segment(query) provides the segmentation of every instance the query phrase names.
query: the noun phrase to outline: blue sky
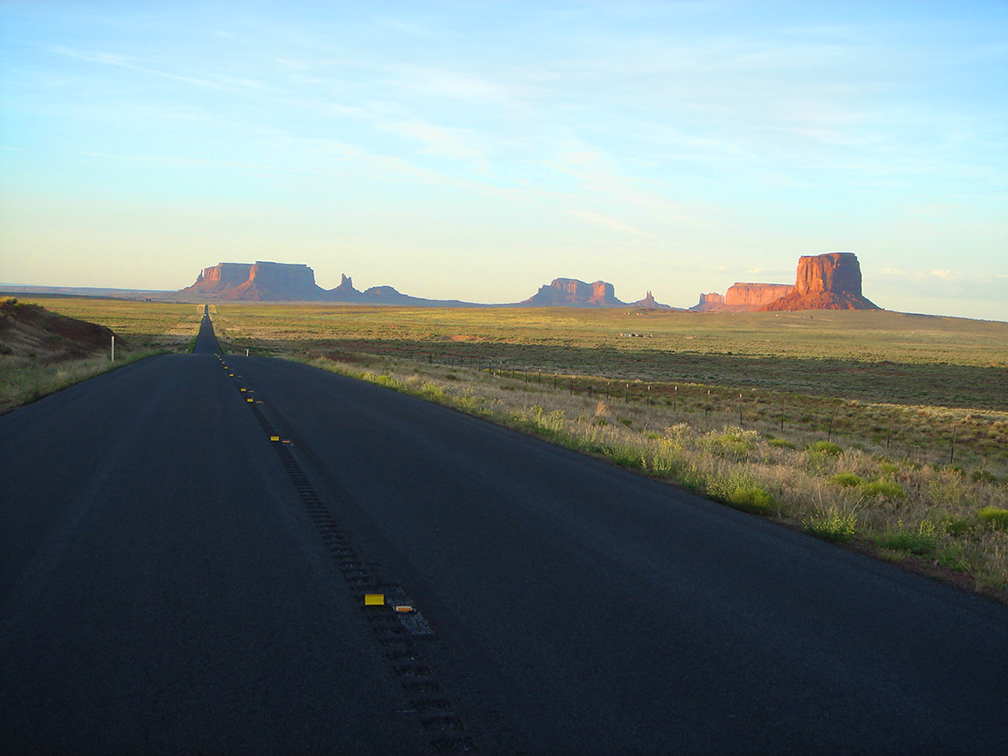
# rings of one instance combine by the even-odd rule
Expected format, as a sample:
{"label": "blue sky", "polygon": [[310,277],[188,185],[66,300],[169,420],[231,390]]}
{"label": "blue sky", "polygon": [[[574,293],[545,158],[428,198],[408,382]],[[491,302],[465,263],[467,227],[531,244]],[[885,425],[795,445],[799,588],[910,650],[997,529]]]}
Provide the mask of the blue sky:
{"label": "blue sky", "polygon": [[518,301],[555,276],[610,280],[622,300],[639,300],[649,288],[659,301],[684,307],[737,281],[793,282],[798,256],[853,250],[861,261],[865,294],[885,309],[1008,320],[1008,7],[1006,3],[709,2],[359,3],[3,3],[0,7],[0,282],[18,284],[174,289],[190,285],[201,268],[223,261],[307,262],[323,287],[332,288],[346,272],[359,288],[388,283],[412,295],[486,302]]}

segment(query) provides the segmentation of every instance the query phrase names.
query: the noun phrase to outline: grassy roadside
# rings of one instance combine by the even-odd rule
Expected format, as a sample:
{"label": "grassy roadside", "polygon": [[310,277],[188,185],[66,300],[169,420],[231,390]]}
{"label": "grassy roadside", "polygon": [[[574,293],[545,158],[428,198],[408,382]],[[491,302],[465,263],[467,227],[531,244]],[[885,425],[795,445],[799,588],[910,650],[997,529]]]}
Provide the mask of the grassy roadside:
{"label": "grassy roadside", "polygon": [[0,358],[0,415],[75,384],[164,351],[139,351],[118,354],[115,363],[111,362],[108,356],[96,356],[83,359],[41,364],[36,364],[28,359]]}
{"label": "grassy roadside", "polygon": [[861,551],[1008,603],[1008,485],[982,470],[969,474],[954,466],[924,465],[910,459],[887,456],[881,447],[858,448],[828,441],[788,438],[683,409],[554,390],[551,385],[463,367],[436,366],[417,361],[361,357],[357,363],[301,358],[303,362],[450,406],[683,487],[742,510],[769,517],[827,541],[843,543]]}
{"label": "grassy roadside", "polygon": [[0,354],[0,414],[4,413],[80,382],[147,357],[164,353],[184,350],[194,341],[202,311],[193,305],[97,299],[81,297],[54,297],[23,295],[17,301],[43,306],[47,310],[81,320],[106,326],[117,333],[116,359],[113,363],[106,352],[96,352],[88,356],[71,358],[59,353],[48,353],[43,346],[24,352],[7,350]]}
{"label": "grassy roadside", "polygon": [[819,439],[839,440],[844,446],[883,447],[888,456],[908,457],[921,464],[954,462],[970,472],[984,470],[1008,478],[1008,416],[1003,399],[1008,393],[1008,324],[881,312],[852,312],[709,314],[555,308],[534,310],[507,308],[440,310],[417,308],[369,308],[326,305],[282,305],[227,303],[211,308],[219,341],[262,354],[298,353],[349,361],[364,353],[385,359],[500,370],[546,382],[558,375],[573,382],[573,391],[620,401],[626,391],[632,403],[648,401],[760,430],[789,436],[804,444]]}

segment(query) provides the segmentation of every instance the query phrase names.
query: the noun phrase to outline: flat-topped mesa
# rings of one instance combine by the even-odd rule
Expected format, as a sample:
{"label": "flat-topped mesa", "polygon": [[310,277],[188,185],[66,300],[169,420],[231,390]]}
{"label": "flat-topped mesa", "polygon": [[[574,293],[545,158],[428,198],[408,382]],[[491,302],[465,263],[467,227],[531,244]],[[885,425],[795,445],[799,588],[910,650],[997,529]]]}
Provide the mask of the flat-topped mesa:
{"label": "flat-topped mesa", "polygon": [[739,312],[747,312],[754,311],[790,293],[795,288],[791,285],[786,284],[737,282],[727,289],[725,296],[718,293],[701,294],[699,303],[690,309],[697,312],[724,311]]}
{"label": "flat-topped mesa", "polygon": [[690,311],[697,312],[702,312],[723,309],[725,300],[724,295],[714,292],[710,293],[701,293],[697,304],[689,308]]}
{"label": "flat-topped mesa", "polygon": [[276,301],[318,300],[326,293],[315,282],[313,269],[304,264],[289,264],[258,261],[251,267],[248,280],[236,288],[226,296],[230,299],[242,299]]}
{"label": "flat-topped mesa", "polygon": [[324,298],[326,292],[315,284],[313,269],[305,265],[258,261],[254,264],[240,263],[223,263],[204,270],[193,285],[184,289],[179,293],[202,298],[265,301],[316,301]]}
{"label": "flat-topped mesa", "polygon": [[590,284],[576,279],[557,278],[547,285],[541,286],[538,292],[530,298],[518,304],[522,306],[542,307],[561,306],[581,307],[585,306],[600,307],[625,306],[626,305],[615,297],[613,284],[599,280]]}
{"label": "flat-topped mesa", "polygon": [[247,263],[220,263],[215,266],[205,268],[198,276],[194,284],[181,291],[213,295],[223,294],[230,291],[248,280],[252,265]]}
{"label": "flat-topped mesa", "polygon": [[864,310],[881,309],[862,295],[862,277],[859,263],[854,253],[845,252],[800,257],[797,270],[794,291],[759,308],[764,311],[790,311],[824,309],[841,310]]}
{"label": "flat-topped mesa", "polygon": [[727,308],[738,309],[755,310],[791,293],[795,287],[787,284],[761,283],[747,283],[737,282],[728,289],[724,298],[724,304]]}

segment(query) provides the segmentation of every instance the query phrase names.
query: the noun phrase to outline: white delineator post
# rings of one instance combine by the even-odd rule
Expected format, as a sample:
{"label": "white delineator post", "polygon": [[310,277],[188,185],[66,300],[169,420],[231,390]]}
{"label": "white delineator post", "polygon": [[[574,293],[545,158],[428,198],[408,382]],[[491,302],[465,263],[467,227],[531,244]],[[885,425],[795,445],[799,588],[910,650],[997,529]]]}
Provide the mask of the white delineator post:
{"label": "white delineator post", "polygon": [[116,336],[112,335],[111,340],[111,361],[114,362],[115,356],[115,337]]}

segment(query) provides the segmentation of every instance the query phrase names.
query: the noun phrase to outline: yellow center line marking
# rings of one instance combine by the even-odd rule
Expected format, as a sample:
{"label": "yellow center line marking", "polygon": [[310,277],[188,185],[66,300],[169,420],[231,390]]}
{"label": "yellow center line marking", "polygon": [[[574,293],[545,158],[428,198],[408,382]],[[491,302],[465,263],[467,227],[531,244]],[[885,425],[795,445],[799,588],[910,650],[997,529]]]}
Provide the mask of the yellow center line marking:
{"label": "yellow center line marking", "polygon": [[383,606],[385,602],[384,594],[365,594],[365,606]]}

